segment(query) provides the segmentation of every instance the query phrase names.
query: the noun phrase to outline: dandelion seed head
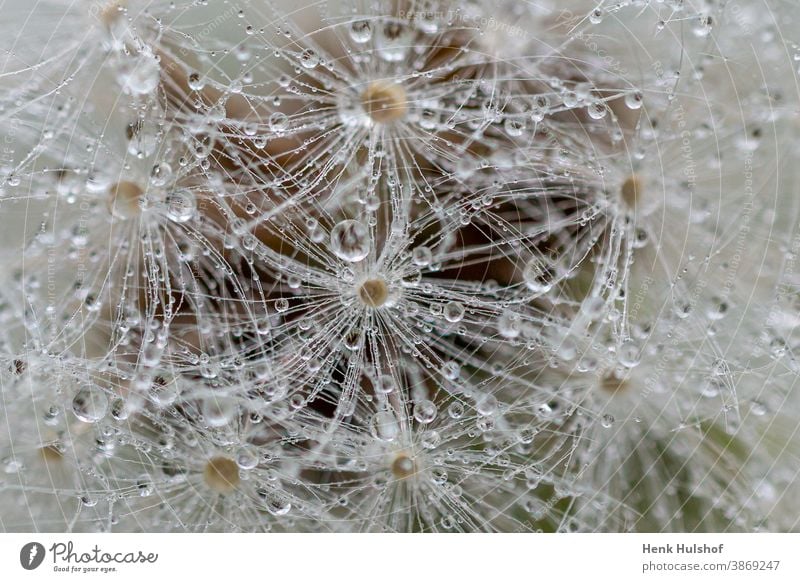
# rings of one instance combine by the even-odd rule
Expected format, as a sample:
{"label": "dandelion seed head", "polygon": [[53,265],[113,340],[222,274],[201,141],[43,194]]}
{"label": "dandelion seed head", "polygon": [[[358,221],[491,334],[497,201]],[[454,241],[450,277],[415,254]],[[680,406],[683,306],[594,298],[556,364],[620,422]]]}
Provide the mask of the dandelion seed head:
{"label": "dandelion seed head", "polygon": [[[680,2],[575,5],[564,11],[525,2],[340,2],[285,8],[271,2],[269,21],[249,8],[225,24],[209,3],[155,0],[142,12],[126,2],[108,2],[89,12],[45,0],[42,15],[64,15],[57,35],[38,30],[3,71],[0,105],[14,150],[0,162],[0,208],[21,223],[10,235],[0,302],[0,369],[7,434],[0,435],[1,503],[27,511],[38,529],[155,531],[546,531],[748,529],[761,522],[793,471],[769,468],[773,453],[756,446],[791,394],[796,375],[793,298],[776,280],[794,285],[791,233],[798,206],[767,195],[791,179],[743,187],[743,176],[769,165],[793,138],[769,127],[793,114],[786,80],[771,67],[763,69],[765,88],[743,90],[735,104],[717,82],[748,86],[736,63],[747,55],[724,38],[734,24],[714,7],[693,14]],[[781,295],[770,314],[745,318],[745,307],[754,302],[740,276],[748,262],[759,265],[759,284]],[[33,39],[64,40],[65,53],[42,61]],[[779,258],[754,250],[756,239],[778,249]],[[647,63],[626,53],[630,46],[645,46]],[[759,45],[770,45],[770,27],[758,25]],[[777,61],[782,51],[775,47],[758,58]],[[620,30],[643,43],[618,42]],[[198,35],[197,21],[215,24]],[[778,433],[775,449],[791,440]]]}

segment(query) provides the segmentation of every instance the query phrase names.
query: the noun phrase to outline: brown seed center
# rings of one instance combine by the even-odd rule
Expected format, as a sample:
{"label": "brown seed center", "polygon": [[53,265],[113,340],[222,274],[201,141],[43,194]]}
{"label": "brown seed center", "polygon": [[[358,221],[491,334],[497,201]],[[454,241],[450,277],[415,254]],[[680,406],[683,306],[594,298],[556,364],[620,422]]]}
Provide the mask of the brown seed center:
{"label": "brown seed center", "polygon": [[99,18],[103,25],[110,29],[113,27],[122,14],[126,4],[126,0],[112,0],[100,9],[99,14]]}
{"label": "brown seed center", "polygon": [[56,445],[46,445],[39,448],[39,452],[43,460],[47,463],[52,463],[61,461],[63,458],[63,454]]}
{"label": "brown seed center", "polygon": [[627,380],[619,378],[613,374],[610,374],[603,377],[600,381],[600,388],[609,394],[615,394],[627,391],[628,387]]}
{"label": "brown seed center", "polygon": [[108,206],[110,211],[114,216],[125,219],[133,218],[139,215],[141,211],[141,201],[144,194],[143,190],[138,184],[128,181],[121,181],[110,187],[109,191]]}
{"label": "brown seed center", "polygon": [[415,464],[413,460],[405,454],[401,454],[396,457],[392,464],[391,470],[393,475],[398,479],[405,479],[415,474],[416,470]]}
{"label": "brown seed center", "polygon": [[236,462],[226,457],[214,457],[207,462],[204,471],[204,479],[208,487],[214,491],[221,494],[229,494],[239,485],[240,481],[239,469]]}
{"label": "brown seed center", "polygon": [[403,87],[396,83],[389,81],[381,80],[372,82],[362,94],[361,99],[363,108],[373,121],[377,123],[391,123],[403,117],[407,111],[407,94]]}
{"label": "brown seed center", "polygon": [[624,203],[631,209],[635,209],[637,206],[643,191],[643,184],[641,179],[638,175],[633,174],[624,181],[621,188],[621,197]]}
{"label": "brown seed center", "polygon": [[359,286],[357,291],[360,301],[369,307],[376,308],[383,306],[387,301],[389,294],[389,288],[385,280],[380,278],[366,280]]}

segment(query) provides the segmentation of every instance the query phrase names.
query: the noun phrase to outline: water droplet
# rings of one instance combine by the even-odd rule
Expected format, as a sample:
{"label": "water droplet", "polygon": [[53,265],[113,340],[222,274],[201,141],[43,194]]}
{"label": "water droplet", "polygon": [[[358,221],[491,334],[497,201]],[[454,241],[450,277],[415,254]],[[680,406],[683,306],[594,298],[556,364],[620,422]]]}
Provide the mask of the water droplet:
{"label": "water droplet", "polygon": [[172,167],[167,162],[161,162],[154,165],[151,171],[151,183],[156,186],[162,186],[166,184],[172,175]]}
{"label": "water droplet", "polygon": [[271,114],[268,120],[268,124],[270,129],[274,132],[278,134],[284,133],[287,128],[289,124],[289,119],[287,115],[281,112],[276,112]]}
{"label": "water droplet", "polygon": [[489,416],[493,414],[497,411],[498,405],[497,398],[490,394],[485,394],[478,397],[476,401],[476,411],[483,416]]}
{"label": "water droplet", "polygon": [[174,222],[179,223],[186,223],[194,216],[196,209],[196,198],[193,192],[187,189],[182,189],[171,192],[167,196],[166,201],[168,218]]}
{"label": "water droplet", "polygon": [[521,334],[522,326],[521,316],[513,311],[506,310],[499,316],[497,324],[498,331],[504,338],[511,339],[517,338]]}
{"label": "water droplet", "polygon": [[74,397],[72,403],[72,410],[76,417],[83,422],[90,423],[94,423],[102,419],[107,413],[109,404],[108,399],[104,392],[99,388],[95,386],[87,386],[79,391]]}
{"label": "water droplet", "polygon": [[549,266],[545,265],[541,259],[535,257],[528,262],[523,270],[523,278],[528,288],[535,293],[547,293],[552,287],[553,277],[553,273]]}
{"label": "water droplet", "polygon": [[431,400],[423,400],[415,404],[414,409],[414,417],[420,424],[428,424],[436,418],[437,414],[437,407]]}
{"label": "water droplet", "polygon": [[707,310],[706,315],[708,319],[714,321],[723,319],[727,314],[730,307],[728,303],[724,298],[718,297],[713,297]]}
{"label": "water droplet", "polygon": [[384,394],[388,394],[394,392],[396,388],[396,383],[394,379],[391,375],[382,375],[376,384],[375,388],[377,392]]}
{"label": "water droplet", "polygon": [[540,95],[535,97],[531,108],[530,114],[531,120],[537,123],[543,120],[549,112],[551,104],[550,98],[545,95]]}
{"label": "water droplet", "polygon": [[245,445],[240,447],[236,453],[236,463],[240,469],[248,471],[253,469],[259,464],[259,456],[257,448],[252,445]]}
{"label": "water droplet", "polygon": [[425,246],[421,246],[415,248],[412,252],[412,260],[415,265],[422,267],[429,265],[432,261],[432,253],[431,249]]}
{"label": "water droplet", "polygon": [[120,76],[123,87],[126,92],[133,95],[143,95],[152,94],[158,86],[160,75],[160,66],[158,61],[154,55],[147,53],[142,53],[137,56],[132,58],[122,67]]}
{"label": "water droplet", "polygon": [[196,72],[192,72],[194,73],[189,74],[187,81],[189,88],[195,91],[199,91],[203,89],[205,85],[205,80]]}
{"label": "water droplet", "polygon": [[448,415],[452,418],[457,420],[462,417],[465,411],[463,403],[458,402],[452,402],[448,407]]}
{"label": "water droplet", "polygon": [[423,433],[420,439],[421,446],[426,449],[432,450],[438,447],[441,443],[442,438],[439,432],[435,430],[430,430]]}
{"label": "water droplet", "polygon": [[454,301],[450,301],[444,306],[443,313],[446,320],[451,323],[456,323],[462,320],[465,313],[465,309],[463,305],[459,302]]}
{"label": "water droplet", "polygon": [[445,378],[449,380],[457,380],[460,375],[461,367],[458,362],[454,361],[449,361],[444,364],[442,371]]}
{"label": "water droplet", "polygon": [[696,37],[706,37],[710,34],[713,27],[713,19],[711,15],[700,14],[695,20],[692,27],[692,31]]}
{"label": "water droplet", "polygon": [[604,11],[600,8],[595,8],[589,15],[589,21],[593,24],[599,24],[602,22],[604,15]]}
{"label": "water droplet", "polygon": [[626,94],[624,98],[624,102],[627,107],[632,110],[637,110],[641,108],[643,103],[643,96],[641,91],[633,91],[633,92]]}
{"label": "water droplet", "polygon": [[301,53],[300,60],[301,66],[307,69],[313,69],[319,64],[320,60],[319,56],[311,49],[306,49]]}
{"label": "water droplet", "polygon": [[522,135],[526,127],[524,119],[515,119],[510,117],[505,119],[504,124],[504,128],[507,134],[511,137],[517,137]]}
{"label": "water droplet", "polygon": [[399,427],[396,418],[390,412],[379,412],[374,415],[370,424],[370,431],[372,435],[380,440],[389,442],[395,440],[399,432]]}
{"label": "water droplet", "polygon": [[349,32],[351,39],[356,43],[360,44],[367,43],[372,37],[372,28],[370,22],[366,20],[360,20],[354,22],[350,25]]}
{"label": "water droplet", "polygon": [[378,55],[383,61],[396,63],[404,60],[413,44],[412,34],[408,26],[404,23],[396,21],[389,21],[380,29],[375,41]]}
{"label": "water droplet", "polygon": [[222,397],[208,397],[202,404],[202,413],[207,425],[211,427],[222,427],[229,423],[237,413],[238,409],[236,402],[228,398]]}
{"label": "water droplet", "polygon": [[430,472],[431,481],[436,485],[443,485],[447,482],[448,478],[448,474],[446,470],[442,467],[434,467]]}
{"label": "water droplet", "polygon": [[608,110],[604,102],[593,102],[587,106],[587,113],[590,118],[597,120],[604,118],[607,114]]}
{"label": "water droplet", "polygon": [[157,379],[150,390],[150,398],[153,403],[159,406],[164,407],[173,404],[178,397],[180,393],[177,382],[173,380],[168,382],[166,381]]}
{"label": "water droplet", "polygon": [[371,244],[368,227],[355,220],[344,220],[336,225],[331,231],[330,236],[330,247],[334,254],[343,260],[350,262],[358,262],[366,258],[369,253]]}
{"label": "water droplet", "polygon": [[121,181],[110,187],[107,202],[108,209],[114,217],[121,219],[129,219],[134,218],[140,215],[142,208],[144,194],[144,190],[136,183],[128,181]]}
{"label": "water droplet", "polygon": [[618,360],[620,364],[628,368],[635,368],[639,363],[640,356],[638,347],[634,344],[629,342],[622,345],[618,351]]}

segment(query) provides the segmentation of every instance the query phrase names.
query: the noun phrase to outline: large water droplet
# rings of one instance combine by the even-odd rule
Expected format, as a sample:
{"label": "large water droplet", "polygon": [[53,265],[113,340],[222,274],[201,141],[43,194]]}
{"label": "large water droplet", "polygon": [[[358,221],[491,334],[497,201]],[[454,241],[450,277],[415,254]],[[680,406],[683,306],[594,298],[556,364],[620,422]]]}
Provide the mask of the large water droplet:
{"label": "large water droplet", "polygon": [[290,512],[292,506],[288,499],[287,499],[281,495],[273,494],[268,497],[266,501],[266,508],[269,513],[275,516],[282,516]]}
{"label": "large water droplet", "polygon": [[167,215],[170,220],[177,223],[184,223],[189,221],[193,216],[196,210],[196,198],[193,192],[187,189],[181,189],[169,193],[166,200],[167,208]]}
{"label": "large water droplet", "polygon": [[305,49],[301,54],[300,58],[300,62],[303,67],[307,69],[313,69],[319,64],[320,60],[319,56],[311,49]]}
{"label": "large water droplet", "polygon": [[258,449],[253,445],[243,445],[238,450],[236,454],[236,463],[240,469],[248,471],[253,469],[258,465],[259,461]]}
{"label": "large water droplet", "polygon": [[354,22],[350,25],[349,32],[351,38],[355,43],[362,44],[368,42],[372,37],[372,28],[370,22],[366,20],[360,20]]}
{"label": "large water droplet", "polygon": [[423,267],[429,265],[432,261],[432,253],[431,249],[425,246],[421,246],[416,248],[412,251],[412,260],[415,265]]}
{"label": "large water droplet", "polygon": [[414,417],[420,424],[428,424],[436,418],[437,414],[437,407],[431,400],[423,400],[414,405]]}
{"label": "large water droplet", "polygon": [[270,129],[274,132],[278,134],[284,133],[287,128],[289,124],[288,116],[284,113],[280,112],[276,112],[271,114],[268,120],[268,124]]}
{"label": "large water droplet", "polygon": [[624,102],[627,107],[632,110],[637,110],[641,108],[643,103],[643,96],[641,91],[634,91],[625,95]]}
{"label": "large water droplet", "polygon": [[413,42],[411,31],[408,26],[400,22],[387,22],[380,30],[375,43],[378,50],[378,56],[384,61],[396,63],[405,59]]}
{"label": "large water droplet", "polygon": [[523,325],[519,314],[509,310],[505,310],[499,317],[497,323],[498,332],[504,337],[510,339],[516,338],[521,334]]}
{"label": "large water droplet", "polygon": [[640,358],[639,348],[634,343],[625,343],[618,349],[618,361],[624,366],[628,368],[634,368],[639,364]]}
{"label": "large water droplet", "polygon": [[443,313],[446,320],[452,323],[456,323],[462,320],[465,313],[465,306],[459,302],[451,301],[444,306]]}
{"label": "large water droplet", "polygon": [[344,220],[336,225],[331,231],[330,236],[330,245],[331,249],[335,255],[344,260],[350,262],[358,262],[366,258],[370,250],[370,237],[368,228],[363,224],[355,220]]}
{"label": "large water droplet", "polygon": [[399,430],[396,418],[390,413],[385,411],[376,413],[373,417],[370,426],[370,432],[374,437],[384,441],[392,441],[397,437]]}
{"label": "large water droplet", "polygon": [[393,393],[396,389],[396,383],[393,377],[387,374],[381,376],[376,384],[375,388],[377,392],[384,394]]}
{"label": "large water droplet", "polygon": [[160,75],[160,66],[155,56],[151,54],[144,53],[132,58],[122,67],[120,78],[124,89],[127,93],[135,95],[145,95],[152,94],[158,86]]}
{"label": "large water droplet", "polygon": [[539,258],[534,258],[527,263],[523,271],[523,277],[528,288],[535,293],[546,293],[552,288],[553,274],[550,268]]}
{"label": "large water droplet", "polygon": [[72,403],[72,408],[73,412],[78,419],[87,423],[94,423],[102,419],[106,414],[108,410],[108,398],[101,389],[95,386],[87,386],[79,391],[74,397]]}
{"label": "large water droplet", "polygon": [[490,394],[485,394],[478,397],[476,401],[476,411],[483,416],[489,416],[493,414],[497,411],[498,403],[496,398]]}
{"label": "large water droplet", "polygon": [[237,413],[238,408],[235,402],[229,398],[221,397],[210,397],[202,403],[202,411],[206,424],[211,427],[219,427],[224,426],[230,422]]}

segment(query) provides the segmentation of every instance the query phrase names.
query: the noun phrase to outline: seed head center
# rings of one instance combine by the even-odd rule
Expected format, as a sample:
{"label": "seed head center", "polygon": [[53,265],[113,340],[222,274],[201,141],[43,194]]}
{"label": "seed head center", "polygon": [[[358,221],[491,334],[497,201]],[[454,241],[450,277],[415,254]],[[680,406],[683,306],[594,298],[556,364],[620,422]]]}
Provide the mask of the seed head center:
{"label": "seed head center", "polygon": [[364,110],[375,123],[391,123],[405,116],[408,103],[406,91],[402,86],[391,81],[381,80],[371,82],[361,96],[361,102]]}
{"label": "seed head center", "polygon": [[386,302],[389,296],[389,288],[387,282],[382,278],[372,278],[364,281],[357,287],[357,294],[360,301],[369,307],[376,308],[383,306]]}
{"label": "seed head center", "polygon": [[627,380],[619,378],[613,374],[609,374],[601,378],[600,383],[600,388],[608,394],[612,395],[626,392],[629,388]]}
{"label": "seed head center", "polygon": [[408,456],[404,454],[400,454],[394,460],[391,467],[392,474],[398,479],[404,479],[416,474],[416,467],[414,461]]}
{"label": "seed head center", "polygon": [[39,452],[43,460],[47,463],[54,463],[63,460],[63,454],[61,450],[55,445],[46,445],[39,448]]}
{"label": "seed head center", "polygon": [[122,181],[115,184],[109,188],[109,197],[107,202],[110,211],[114,216],[125,219],[133,218],[137,216],[141,213],[141,202],[144,195],[144,191],[138,184],[128,181]]}
{"label": "seed head center", "polygon": [[211,459],[207,462],[204,471],[204,479],[207,486],[214,491],[221,494],[228,494],[235,490],[240,482],[239,468],[235,461],[226,457],[219,456]]}
{"label": "seed head center", "polygon": [[626,178],[621,187],[620,195],[622,200],[630,209],[634,209],[638,206],[639,200],[643,192],[644,185],[640,177],[635,174],[633,174]]}

